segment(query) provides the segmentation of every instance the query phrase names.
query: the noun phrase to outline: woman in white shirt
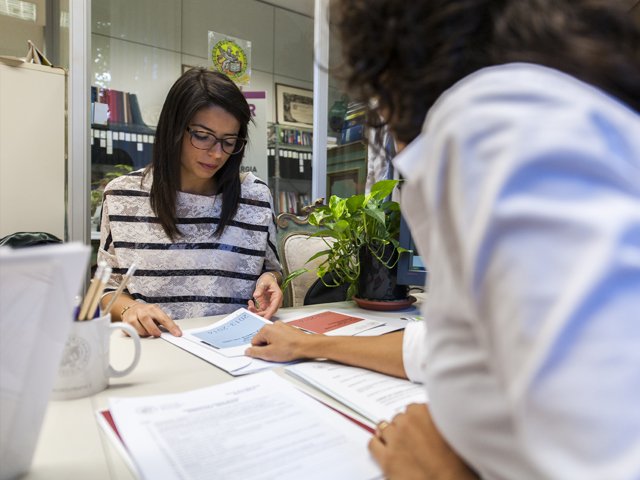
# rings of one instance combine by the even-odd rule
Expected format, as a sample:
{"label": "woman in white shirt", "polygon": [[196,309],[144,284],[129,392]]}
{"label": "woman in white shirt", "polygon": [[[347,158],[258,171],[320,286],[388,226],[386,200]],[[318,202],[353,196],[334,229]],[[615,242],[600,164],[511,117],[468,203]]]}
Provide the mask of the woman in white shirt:
{"label": "woman in white shirt", "polygon": [[[427,325],[423,332],[404,333],[404,363],[399,363],[398,340],[387,351],[397,374],[424,381],[429,391],[430,406],[413,406],[372,440],[370,449],[389,478],[578,479],[640,479],[640,173],[640,31],[620,5],[588,0],[437,1],[341,0],[338,15],[346,62],[350,67],[348,83],[366,99],[374,96],[396,139],[407,147],[393,162],[407,180],[402,191],[402,207],[420,251],[426,254],[431,282],[423,314]],[[275,348],[268,335],[287,336],[289,330],[277,325],[257,338],[253,350]],[[306,357],[304,349],[293,347],[289,353]],[[351,362],[353,354],[342,352],[343,361]]]}

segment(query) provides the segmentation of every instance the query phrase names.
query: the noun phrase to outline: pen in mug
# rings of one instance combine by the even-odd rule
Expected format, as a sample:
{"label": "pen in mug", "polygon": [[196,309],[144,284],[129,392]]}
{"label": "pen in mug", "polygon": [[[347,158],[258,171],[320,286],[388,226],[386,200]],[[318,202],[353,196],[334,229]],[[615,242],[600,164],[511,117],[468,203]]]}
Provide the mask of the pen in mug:
{"label": "pen in mug", "polygon": [[112,272],[112,267],[106,267],[95,291],[89,310],[84,319],[89,320],[93,318],[99,302],[102,296],[105,287],[108,282]]}
{"label": "pen in mug", "polygon": [[103,311],[105,313],[109,313],[115,302],[126,286],[127,283],[131,277],[135,272],[137,267],[135,263],[132,263],[124,276],[120,285],[111,298],[107,305]]}
{"label": "pen in mug", "polygon": [[97,286],[100,280],[107,265],[105,261],[99,262],[94,276],[91,282],[88,290],[81,307],[80,312],[77,318],[78,322],[84,320],[86,316],[93,299]]}

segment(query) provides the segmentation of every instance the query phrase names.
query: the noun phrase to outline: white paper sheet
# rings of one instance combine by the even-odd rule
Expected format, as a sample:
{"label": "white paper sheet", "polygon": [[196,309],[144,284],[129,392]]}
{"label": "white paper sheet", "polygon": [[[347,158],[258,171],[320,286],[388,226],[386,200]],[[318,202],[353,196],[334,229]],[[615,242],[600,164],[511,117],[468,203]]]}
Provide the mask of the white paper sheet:
{"label": "white paper sheet", "polygon": [[402,379],[360,368],[347,366],[326,361],[322,362],[307,362],[287,367],[285,372],[317,388],[353,409],[376,424],[383,420],[390,421],[399,413],[403,413],[408,405],[414,403],[427,403],[428,399],[426,388],[422,385],[413,383],[408,380]]}
{"label": "white paper sheet", "polygon": [[215,366],[224,370],[234,376],[244,375],[289,364],[287,363],[281,363],[269,362],[244,356],[240,357],[226,357],[217,352],[214,348],[206,345],[201,342],[195,342],[183,336],[190,330],[185,330],[182,337],[175,337],[169,333],[162,333],[161,338],[173,344],[182,349],[199,357]]}
{"label": "white paper sheet", "polygon": [[381,478],[381,471],[370,456],[367,447],[370,436],[366,431],[295,389],[292,385],[270,371],[201,390],[179,394],[150,397],[110,399],[110,410],[117,427],[143,478],[150,479],[259,479],[352,480]]}
{"label": "white paper sheet", "polygon": [[0,478],[12,478],[23,472],[29,467],[68,333],[72,320],[74,298],[78,293],[90,253],[89,247],[75,242],[62,245],[51,245],[18,249],[0,248],[0,465]]}

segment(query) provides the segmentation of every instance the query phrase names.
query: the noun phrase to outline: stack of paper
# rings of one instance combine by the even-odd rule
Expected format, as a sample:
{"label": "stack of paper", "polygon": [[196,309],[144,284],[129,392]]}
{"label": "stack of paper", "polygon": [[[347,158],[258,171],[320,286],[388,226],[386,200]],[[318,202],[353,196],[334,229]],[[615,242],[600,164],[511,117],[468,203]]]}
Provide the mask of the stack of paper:
{"label": "stack of paper", "polygon": [[344,404],[376,424],[383,420],[390,421],[399,413],[403,413],[408,405],[415,403],[427,403],[428,399],[426,388],[422,385],[413,383],[408,380],[398,378],[360,368],[347,366],[326,361],[324,362],[309,362],[290,366],[285,369],[287,373],[315,387]]}
{"label": "stack of paper", "polygon": [[265,372],[260,374],[200,390],[178,394],[147,397],[110,399],[110,410],[120,435],[142,477],[148,479],[299,479],[312,480],[328,479],[363,480],[381,478],[381,472],[366,448],[371,436],[366,431],[297,390],[289,383],[272,372]]}

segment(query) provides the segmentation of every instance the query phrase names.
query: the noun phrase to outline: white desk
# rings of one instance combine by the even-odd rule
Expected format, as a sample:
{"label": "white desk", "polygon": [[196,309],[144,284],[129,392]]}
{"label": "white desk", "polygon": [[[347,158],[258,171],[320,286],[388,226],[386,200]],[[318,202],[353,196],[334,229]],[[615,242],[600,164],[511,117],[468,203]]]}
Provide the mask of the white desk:
{"label": "white desk", "polygon": [[[125,397],[145,396],[183,392],[231,381],[234,377],[193,355],[161,339],[147,338],[142,340],[142,354],[137,368],[128,376],[111,380],[109,389],[90,397],[68,401],[53,401],[49,404],[30,471],[21,478],[30,480],[41,479],[90,480],[113,479],[134,479],[132,474],[102,432],[95,419],[94,411],[108,408],[108,398],[116,396]],[[391,317],[418,316],[422,296],[417,294],[418,300],[410,309],[399,312],[373,312],[359,309],[353,301],[280,310],[273,320],[299,315],[301,311],[341,308],[351,309],[355,316],[359,312]],[[133,354],[133,342],[123,334],[114,333],[111,340],[111,355],[113,367],[120,369],[128,364]],[[178,320],[177,324],[183,329],[197,328],[208,325],[225,316]],[[337,404],[334,400],[318,391],[313,391],[328,404]],[[286,375],[287,380],[309,389],[291,376]],[[284,369],[280,367],[275,369],[276,373],[285,376]]]}

